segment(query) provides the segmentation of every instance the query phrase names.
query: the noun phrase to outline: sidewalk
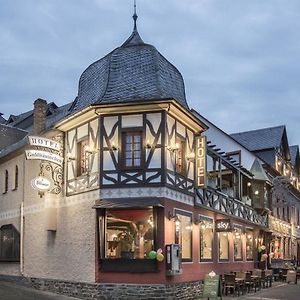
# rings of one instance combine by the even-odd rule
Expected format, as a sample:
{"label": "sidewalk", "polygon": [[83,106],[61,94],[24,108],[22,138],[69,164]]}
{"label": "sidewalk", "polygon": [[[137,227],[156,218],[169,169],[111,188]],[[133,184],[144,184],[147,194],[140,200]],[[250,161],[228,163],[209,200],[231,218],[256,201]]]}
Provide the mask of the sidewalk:
{"label": "sidewalk", "polygon": [[292,283],[288,284],[281,282],[275,282],[272,287],[263,289],[255,293],[248,293],[239,297],[229,296],[231,295],[222,297],[223,300],[238,300],[236,299],[243,300],[299,300],[300,298],[300,284],[297,285]]}

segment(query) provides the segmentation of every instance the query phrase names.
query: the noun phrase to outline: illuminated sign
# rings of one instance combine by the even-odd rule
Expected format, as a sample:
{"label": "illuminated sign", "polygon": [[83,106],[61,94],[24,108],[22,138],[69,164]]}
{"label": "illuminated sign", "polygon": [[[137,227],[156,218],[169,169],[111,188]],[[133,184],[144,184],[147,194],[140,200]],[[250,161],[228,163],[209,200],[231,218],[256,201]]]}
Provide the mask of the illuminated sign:
{"label": "illuminated sign", "polygon": [[206,188],[206,140],[206,136],[200,136],[196,137],[196,188]]}
{"label": "illuminated sign", "polygon": [[31,186],[36,190],[41,191],[39,192],[44,192],[48,191],[51,187],[51,183],[50,182],[47,178],[40,176],[37,177],[31,180]]}
{"label": "illuminated sign", "polygon": [[48,161],[54,163],[58,165],[62,165],[63,161],[63,157],[53,153],[41,150],[25,150],[26,158],[26,159],[31,160],[43,160]]}
{"label": "illuminated sign", "polygon": [[223,232],[232,231],[232,227],[231,220],[229,219],[223,219],[219,220],[216,220],[215,223],[216,231],[219,232]]}
{"label": "illuminated sign", "polygon": [[28,136],[28,140],[30,145],[33,146],[43,147],[58,151],[59,151],[62,149],[62,145],[58,142],[54,141],[54,140],[42,137],[36,136]]}

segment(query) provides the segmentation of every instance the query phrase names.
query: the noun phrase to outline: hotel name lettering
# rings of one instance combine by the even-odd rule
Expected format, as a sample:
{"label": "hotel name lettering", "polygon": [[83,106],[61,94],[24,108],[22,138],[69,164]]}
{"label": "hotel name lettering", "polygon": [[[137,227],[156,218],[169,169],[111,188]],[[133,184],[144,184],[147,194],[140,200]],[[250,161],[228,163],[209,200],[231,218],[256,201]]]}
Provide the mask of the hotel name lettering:
{"label": "hotel name lettering", "polygon": [[206,136],[200,136],[196,137],[196,187],[199,188],[206,188]]}

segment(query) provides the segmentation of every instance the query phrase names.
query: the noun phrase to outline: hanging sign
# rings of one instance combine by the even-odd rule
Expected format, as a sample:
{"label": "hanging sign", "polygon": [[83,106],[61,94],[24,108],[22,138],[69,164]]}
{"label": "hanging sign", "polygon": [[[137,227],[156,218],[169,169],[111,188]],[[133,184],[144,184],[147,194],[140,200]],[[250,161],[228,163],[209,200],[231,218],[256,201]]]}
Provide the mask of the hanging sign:
{"label": "hanging sign", "polygon": [[225,232],[232,231],[232,224],[230,219],[219,219],[221,220],[216,220],[215,222],[215,226],[216,232]]}
{"label": "hanging sign", "polygon": [[28,136],[28,141],[31,146],[35,146],[48,148],[54,150],[59,151],[63,148],[62,147],[61,143],[55,141],[51,139],[46,138],[37,136]]}
{"label": "hanging sign", "polygon": [[39,176],[31,180],[31,184],[32,188],[41,192],[45,192],[49,190],[51,188],[51,184],[49,180],[46,178],[42,176]]}
{"label": "hanging sign", "polygon": [[206,188],[206,158],[206,136],[197,136],[196,139],[196,188]]}
{"label": "hanging sign", "polygon": [[26,159],[31,160],[43,160],[48,161],[54,163],[58,165],[62,165],[63,161],[63,157],[53,153],[41,150],[25,150],[26,158]]}

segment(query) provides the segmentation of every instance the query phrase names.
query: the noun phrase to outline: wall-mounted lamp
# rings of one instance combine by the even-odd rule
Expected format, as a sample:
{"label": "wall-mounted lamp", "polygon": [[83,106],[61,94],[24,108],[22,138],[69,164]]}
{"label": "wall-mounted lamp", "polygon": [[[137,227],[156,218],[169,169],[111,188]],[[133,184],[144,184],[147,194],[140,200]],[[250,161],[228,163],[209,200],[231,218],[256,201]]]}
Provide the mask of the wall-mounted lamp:
{"label": "wall-mounted lamp", "polygon": [[186,156],[187,160],[191,162],[195,160],[195,154],[196,153],[192,152]]}
{"label": "wall-mounted lamp", "polygon": [[254,193],[255,195],[259,195],[259,191],[257,189]]}
{"label": "wall-mounted lamp", "polygon": [[98,150],[93,148],[89,146],[88,145],[85,149],[85,152],[91,155],[92,154],[94,154],[98,152]]}
{"label": "wall-mounted lamp", "polygon": [[180,220],[178,216],[177,215],[170,212],[168,214],[168,219],[171,221],[172,220],[176,222],[180,222]]}
{"label": "wall-mounted lamp", "polygon": [[67,155],[67,160],[69,161],[73,161],[77,159],[73,156],[71,155],[73,154],[69,153]]}
{"label": "wall-mounted lamp", "polygon": [[152,148],[152,144],[150,140],[148,139],[146,143],[146,147],[147,149],[151,149]]}
{"label": "wall-mounted lamp", "polygon": [[111,144],[111,148],[113,151],[117,151],[118,150],[117,145],[116,147],[114,140]]}
{"label": "wall-mounted lamp", "polygon": [[178,151],[179,149],[179,145],[177,142],[176,144],[170,145],[167,146],[167,149],[172,152]]}
{"label": "wall-mounted lamp", "polygon": [[251,186],[251,182],[247,182],[247,186],[250,187]]}

